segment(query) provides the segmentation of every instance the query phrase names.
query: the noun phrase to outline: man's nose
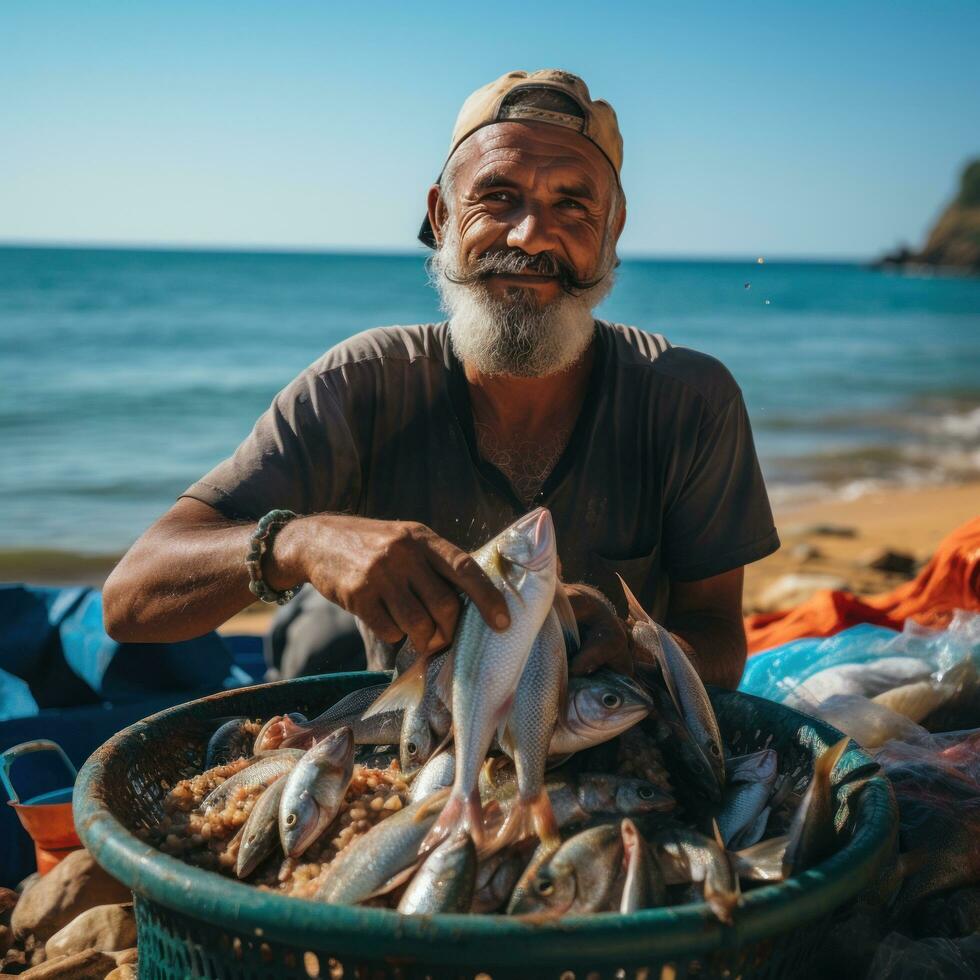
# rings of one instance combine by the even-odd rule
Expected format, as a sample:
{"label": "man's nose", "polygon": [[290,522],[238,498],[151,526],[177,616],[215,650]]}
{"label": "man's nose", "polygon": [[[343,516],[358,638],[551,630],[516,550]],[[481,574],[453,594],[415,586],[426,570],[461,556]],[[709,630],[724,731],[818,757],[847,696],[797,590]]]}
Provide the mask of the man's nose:
{"label": "man's nose", "polygon": [[526,206],[517,224],[511,226],[507,236],[507,246],[514,248],[518,248],[531,255],[554,250],[559,243],[554,228],[539,208],[534,206]]}

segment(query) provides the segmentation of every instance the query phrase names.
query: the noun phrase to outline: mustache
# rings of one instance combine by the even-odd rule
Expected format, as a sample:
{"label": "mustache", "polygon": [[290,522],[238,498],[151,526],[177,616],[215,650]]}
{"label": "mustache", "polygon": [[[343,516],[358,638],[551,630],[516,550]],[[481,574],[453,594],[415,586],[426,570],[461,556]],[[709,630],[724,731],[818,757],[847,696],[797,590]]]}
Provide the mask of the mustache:
{"label": "mustache", "polygon": [[550,277],[556,279],[560,288],[569,295],[577,295],[598,285],[608,275],[608,270],[597,278],[591,280],[581,279],[569,263],[551,252],[543,252],[531,255],[520,249],[511,248],[484,253],[477,260],[471,270],[465,273],[443,269],[443,273],[449,281],[459,285],[470,286],[484,281],[496,274],[531,274]]}

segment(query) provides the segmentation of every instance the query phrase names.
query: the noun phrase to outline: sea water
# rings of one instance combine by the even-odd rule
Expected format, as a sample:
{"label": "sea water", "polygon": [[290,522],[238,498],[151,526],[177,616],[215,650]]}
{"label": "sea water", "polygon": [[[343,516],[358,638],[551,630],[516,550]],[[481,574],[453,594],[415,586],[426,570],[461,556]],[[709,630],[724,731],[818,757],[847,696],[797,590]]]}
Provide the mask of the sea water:
{"label": "sea water", "polygon": [[[427,279],[423,256],[0,247],[0,552],[46,550],[109,554],[121,551],[192,482],[232,451],[280,388],[331,345],[367,327],[440,320],[437,298]],[[665,334],[672,343],[704,351],[724,361],[743,389],[773,502],[829,494],[853,495],[881,485],[953,481],[980,476],[980,279],[890,275],[857,265],[751,260],[739,262],[624,260],[600,316]]]}

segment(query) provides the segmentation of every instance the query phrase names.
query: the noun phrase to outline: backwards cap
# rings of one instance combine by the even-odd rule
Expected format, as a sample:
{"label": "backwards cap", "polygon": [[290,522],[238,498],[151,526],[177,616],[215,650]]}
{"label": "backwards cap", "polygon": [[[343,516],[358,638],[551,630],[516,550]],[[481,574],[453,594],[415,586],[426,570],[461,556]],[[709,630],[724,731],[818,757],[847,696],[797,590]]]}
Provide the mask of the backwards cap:
{"label": "backwards cap", "polygon": [[[600,150],[612,166],[618,183],[622,166],[623,144],[615,112],[605,100],[592,100],[587,86],[581,78],[571,73],[556,69],[544,69],[532,72],[513,71],[478,89],[467,98],[458,115],[453,131],[449,150],[439,180],[449,160],[464,140],[484,126],[503,121],[532,121],[561,126],[580,133]],[[548,93],[559,92],[573,101],[582,114],[573,114],[549,108]],[[420,241],[433,249],[436,245],[433,229],[426,215],[418,236]],[[534,93],[540,93],[539,105],[535,104]],[[519,100],[515,98],[516,93],[522,93]]]}

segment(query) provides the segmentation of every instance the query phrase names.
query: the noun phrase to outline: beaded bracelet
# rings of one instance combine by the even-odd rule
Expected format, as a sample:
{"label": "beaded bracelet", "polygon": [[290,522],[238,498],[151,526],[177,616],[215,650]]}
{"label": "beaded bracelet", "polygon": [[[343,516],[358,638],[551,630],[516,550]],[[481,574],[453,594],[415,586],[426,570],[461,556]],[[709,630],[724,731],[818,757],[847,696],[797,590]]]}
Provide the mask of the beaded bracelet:
{"label": "beaded bracelet", "polygon": [[277,533],[286,524],[298,515],[288,510],[273,510],[260,519],[256,529],[250,539],[250,548],[245,560],[249,575],[249,589],[260,601],[283,605],[292,599],[298,591],[298,587],[279,591],[274,590],[262,579],[261,559],[271,548]]}

